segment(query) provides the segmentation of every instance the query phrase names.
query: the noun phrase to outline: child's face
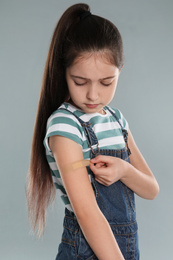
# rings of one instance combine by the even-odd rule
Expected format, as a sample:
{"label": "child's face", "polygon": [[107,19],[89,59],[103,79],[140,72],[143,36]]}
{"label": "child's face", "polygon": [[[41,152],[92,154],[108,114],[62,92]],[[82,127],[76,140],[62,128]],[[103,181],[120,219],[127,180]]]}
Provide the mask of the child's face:
{"label": "child's face", "polygon": [[94,113],[98,112],[99,113],[104,114],[103,107],[109,104],[113,98],[115,93],[120,71],[117,67],[109,62],[105,57],[105,55],[99,53],[95,53],[91,54],[87,53],[75,60],[73,64],[66,70],[66,78],[68,86],[70,98],[70,102],[80,109],[87,113]]}

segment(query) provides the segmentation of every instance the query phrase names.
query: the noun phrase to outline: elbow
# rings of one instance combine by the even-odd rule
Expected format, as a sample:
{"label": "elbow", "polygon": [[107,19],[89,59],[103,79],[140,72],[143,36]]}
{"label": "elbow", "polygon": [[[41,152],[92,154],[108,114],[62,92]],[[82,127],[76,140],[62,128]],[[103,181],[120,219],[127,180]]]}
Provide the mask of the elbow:
{"label": "elbow", "polygon": [[156,182],[153,188],[151,193],[150,194],[149,198],[147,199],[151,200],[154,200],[157,196],[159,193],[160,189],[158,183]]}

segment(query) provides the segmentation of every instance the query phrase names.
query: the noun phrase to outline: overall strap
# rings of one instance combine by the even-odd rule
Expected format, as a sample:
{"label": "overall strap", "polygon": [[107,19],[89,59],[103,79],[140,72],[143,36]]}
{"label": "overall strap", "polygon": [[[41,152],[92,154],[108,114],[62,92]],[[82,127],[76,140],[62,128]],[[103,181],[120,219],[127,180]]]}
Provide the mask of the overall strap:
{"label": "overall strap", "polygon": [[126,129],[124,129],[120,121],[116,115],[110,108],[106,106],[106,107],[109,111],[114,117],[120,126],[124,139],[124,141],[125,141],[128,153],[129,156],[131,153],[131,152],[128,145],[128,133]]}
{"label": "overall strap", "polygon": [[89,122],[85,122],[77,116],[72,112],[69,110],[65,108],[60,108],[57,110],[64,110],[70,112],[73,116],[77,117],[76,118],[79,122],[83,128],[84,130],[85,135],[87,139],[89,148],[91,148],[91,152],[92,152],[94,156],[97,156],[100,152],[98,140],[92,128],[90,123]]}

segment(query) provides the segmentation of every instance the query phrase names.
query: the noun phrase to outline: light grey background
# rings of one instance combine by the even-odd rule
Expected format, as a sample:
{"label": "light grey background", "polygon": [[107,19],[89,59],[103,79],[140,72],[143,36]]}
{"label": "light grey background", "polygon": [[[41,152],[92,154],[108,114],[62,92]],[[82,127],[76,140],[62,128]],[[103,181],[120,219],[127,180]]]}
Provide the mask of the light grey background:
{"label": "light grey background", "polygon": [[[112,20],[118,27],[123,37],[125,53],[125,66],[120,77],[118,89],[112,105],[121,109],[123,113],[129,122],[131,130],[139,147],[159,182],[161,191],[158,197],[153,201],[146,201],[137,197],[137,213],[139,228],[141,256],[141,260],[155,260],[172,259],[172,238],[173,230],[172,226],[173,212],[172,200],[173,196],[172,185],[173,180],[172,163],[172,135],[173,131],[172,112],[172,102],[173,92],[172,88],[173,32],[173,0],[167,0],[131,0],[93,1],[84,1],[90,4],[92,12]],[[54,207],[49,210],[44,240],[38,240],[30,234],[30,230],[27,218],[27,214],[25,194],[25,180],[29,162],[31,141],[35,117],[43,70],[53,30],[62,12],[69,6],[78,1],[50,0],[0,0],[0,114],[0,161],[0,259],[7,260],[50,260],[55,258],[62,230],[63,208],[61,201],[57,199]]]}

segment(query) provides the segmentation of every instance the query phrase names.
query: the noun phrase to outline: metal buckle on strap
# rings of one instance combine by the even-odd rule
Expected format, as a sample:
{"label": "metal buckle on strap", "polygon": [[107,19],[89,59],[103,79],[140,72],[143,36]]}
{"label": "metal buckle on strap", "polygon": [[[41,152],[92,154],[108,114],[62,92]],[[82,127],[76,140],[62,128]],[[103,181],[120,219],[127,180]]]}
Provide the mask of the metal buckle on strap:
{"label": "metal buckle on strap", "polygon": [[98,144],[97,142],[97,148],[96,146],[97,150],[95,152],[93,148],[90,144],[89,146],[91,149],[92,153],[96,156],[100,154],[99,142]]}

